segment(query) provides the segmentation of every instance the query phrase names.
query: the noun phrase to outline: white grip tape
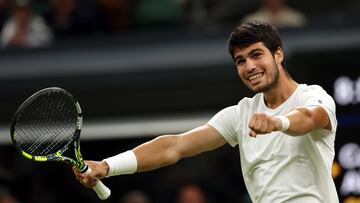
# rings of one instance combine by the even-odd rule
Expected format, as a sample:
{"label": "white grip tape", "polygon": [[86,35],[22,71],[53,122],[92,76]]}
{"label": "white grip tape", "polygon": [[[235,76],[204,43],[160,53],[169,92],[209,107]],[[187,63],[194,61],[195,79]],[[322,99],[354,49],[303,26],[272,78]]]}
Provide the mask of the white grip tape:
{"label": "white grip tape", "polygon": [[279,115],[274,117],[280,119],[282,125],[282,129],[280,131],[284,132],[288,130],[290,126],[290,120],[285,116]]}
{"label": "white grip tape", "polygon": [[[96,185],[92,188],[97,194],[100,199],[103,200],[107,199],[111,194],[111,192],[109,188],[103,184],[101,180],[97,178],[96,179]],[[84,174],[88,174],[92,171],[90,167],[88,167],[87,171],[84,172]]]}
{"label": "white grip tape", "polygon": [[137,159],[133,151],[129,150],[120,154],[104,159],[108,165],[109,169],[107,177],[119,175],[136,173],[137,167]]}

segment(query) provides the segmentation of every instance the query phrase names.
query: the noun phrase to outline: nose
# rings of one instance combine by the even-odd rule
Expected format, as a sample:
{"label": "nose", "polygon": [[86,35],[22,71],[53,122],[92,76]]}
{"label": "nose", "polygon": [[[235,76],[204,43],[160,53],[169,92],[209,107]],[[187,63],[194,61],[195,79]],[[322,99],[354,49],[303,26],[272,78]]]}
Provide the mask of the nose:
{"label": "nose", "polygon": [[255,61],[250,59],[248,59],[247,61],[246,59],[246,64],[245,68],[247,72],[252,72],[256,67]]}

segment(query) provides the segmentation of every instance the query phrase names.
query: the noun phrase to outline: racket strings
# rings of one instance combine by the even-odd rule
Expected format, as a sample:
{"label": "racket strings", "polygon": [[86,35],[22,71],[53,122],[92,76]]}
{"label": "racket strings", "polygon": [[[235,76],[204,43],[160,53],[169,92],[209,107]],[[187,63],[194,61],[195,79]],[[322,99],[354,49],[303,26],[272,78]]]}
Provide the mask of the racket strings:
{"label": "racket strings", "polygon": [[23,108],[23,111],[17,122],[16,131],[16,139],[19,147],[24,151],[30,154],[42,156],[57,152],[73,140],[73,137],[77,128],[77,117],[78,117],[75,104],[68,96],[55,92],[49,92],[36,98]]}
{"label": "racket strings", "polygon": [[[60,143],[62,143],[62,137],[60,136],[55,136],[56,134],[53,134],[55,135],[50,137],[54,138],[51,142],[51,143],[46,144],[49,138],[49,136],[48,137],[44,136],[42,137],[37,137],[35,142],[31,144],[27,144],[29,143],[27,142],[20,143],[20,146],[23,149],[28,149],[30,154],[39,154],[44,155],[49,154],[55,152],[59,147],[60,146],[64,146]],[[49,135],[49,133],[50,132],[37,132],[38,134],[43,133]],[[28,130],[24,131],[21,132],[23,133],[28,133]],[[60,133],[59,131],[57,134],[59,135],[62,133],[67,133],[63,131],[63,132]],[[28,138],[31,139],[35,139],[33,138]],[[21,144],[24,144],[23,147]],[[53,132],[56,133],[55,131]]]}

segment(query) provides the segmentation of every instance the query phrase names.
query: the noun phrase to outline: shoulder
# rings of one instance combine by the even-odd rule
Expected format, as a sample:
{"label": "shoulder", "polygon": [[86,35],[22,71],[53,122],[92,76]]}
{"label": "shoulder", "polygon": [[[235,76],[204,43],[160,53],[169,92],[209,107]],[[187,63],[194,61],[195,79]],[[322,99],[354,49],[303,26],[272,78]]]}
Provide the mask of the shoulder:
{"label": "shoulder", "polygon": [[283,9],[284,11],[285,12],[289,14],[294,15],[296,16],[305,18],[305,15],[299,10],[292,7],[287,6]]}
{"label": "shoulder", "polygon": [[47,26],[46,21],[42,16],[38,15],[34,15],[31,20],[31,25],[37,28]]}
{"label": "shoulder", "polygon": [[326,106],[327,108],[335,110],[335,104],[334,100],[321,86],[317,85],[308,85],[302,84],[301,87],[301,94],[299,94],[299,97],[308,105],[313,105],[317,104],[322,106]]}
{"label": "shoulder", "polygon": [[251,98],[247,97],[242,98],[238,103],[237,105],[233,105],[225,108],[218,112],[214,117],[231,117],[232,119],[236,118],[240,115],[244,116],[254,108],[261,99],[262,98],[261,94],[256,94],[255,96]]}
{"label": "shoulder", "polygon": [[257,93],[259,94],[256,94],[252,97],[245,97],[240,100],[238,104],[238,105],[243,106],[249,106],[253,104],[254,103],[258,102],[262,97],[262,93]]}
{"label": "shoulder", "polygon": [[301,87],[302,94],[319,94],[323,95],[324,94],[328,95],[328,93],[319,85],[314,84],[312,85],[300,84],[300,89]]}
{"label": "shoulder", "polygon": [[247,112],[252,109],[256,108],[261,102],[263,98],[263,94],[261,93],[259,93],[257,94],[250,98],[251,97],[245,97],[239,101],[238,105],[237,106],[241,112]]}

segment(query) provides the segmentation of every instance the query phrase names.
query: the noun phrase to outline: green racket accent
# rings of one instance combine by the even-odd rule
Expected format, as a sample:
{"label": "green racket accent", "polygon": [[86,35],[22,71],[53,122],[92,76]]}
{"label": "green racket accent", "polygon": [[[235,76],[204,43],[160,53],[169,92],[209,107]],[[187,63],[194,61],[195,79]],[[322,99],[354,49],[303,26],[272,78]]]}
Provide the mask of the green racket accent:
{"label": "green racket accent", "polygon": [[39,161],[46,161],[48,160],[46,156],[33,156],[23,151],[21,151],[21,154],[25,157],[32,160]]}
{"label": "green racket accent", "polygon": [[31,160],[42,162],[49,161],[58,161],[62,162],[75,166],[80,170],[84,168],[85,166],[82,157],[80,153],[80,150],[76,150],[77,158],[78,156],[77,161],[74,160],[70,158],[62,156],[63,150],[59,150],[59,151],[51,155],[45,156],[36,156],[29,154],[24,151],[20,150],[21,155]]}
{"label": "green racket accent", "polygon": [[86,166],[83,160],[82,156],[80,152],[80,148],[76,148],[78,149],[75,149],[75,155],[76,159],[75,160],[71,158],[64,156],[63,157],[64,149],[57,151],[56,153],[45,156],[40,156],[32,155],[20,149],[19,150],[21,154],[22,155],[27,158],[31,160],[42,162],[49,161],[54,161],[63,162],[69,164],[73,166],[76,166],[79,170],[83,170]]}

